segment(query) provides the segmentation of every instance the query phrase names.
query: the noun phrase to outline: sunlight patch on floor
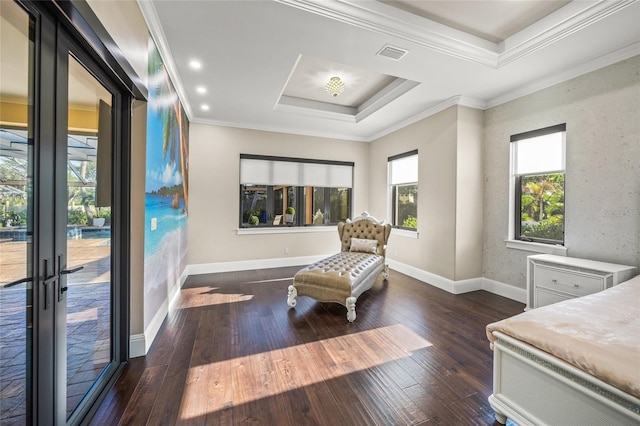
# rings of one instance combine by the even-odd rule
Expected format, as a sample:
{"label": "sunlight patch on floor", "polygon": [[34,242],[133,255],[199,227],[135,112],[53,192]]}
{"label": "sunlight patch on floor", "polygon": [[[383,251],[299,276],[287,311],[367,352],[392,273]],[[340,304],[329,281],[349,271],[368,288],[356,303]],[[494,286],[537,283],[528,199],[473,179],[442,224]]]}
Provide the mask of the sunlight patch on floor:
{"label": "sunlight patch on floor", "polygon": [[253,299],[254,295],[248,294],[225,293],[221,291],[219,287],[199,287],[195,288],[183,288],[181,291],[183,301],[188,301],[186,306],[179,305],[179,308],[189,308],[206,307],[216,305],[249,301]]}
{"label": "sunlight patch on floor", "polygon": [[256,354],[197,366],[190,368],[187,378],[181,406],[180,419],[187,420],[205,416],[209,413],[255,400],[272,396],[367,369],[409,356],[413,351],[433,345],[403,325],[394,325]]}

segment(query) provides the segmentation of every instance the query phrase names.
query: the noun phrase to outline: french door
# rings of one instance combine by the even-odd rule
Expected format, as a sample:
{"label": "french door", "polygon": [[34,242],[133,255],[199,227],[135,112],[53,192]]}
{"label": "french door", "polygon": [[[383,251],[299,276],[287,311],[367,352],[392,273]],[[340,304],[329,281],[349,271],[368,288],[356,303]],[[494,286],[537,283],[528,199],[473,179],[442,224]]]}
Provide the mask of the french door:
{"label": "french door", "polygon": [[0,92],[0,272],[0,424],[29,424],[54,425],[77,424],[83,420],[127,355],[123,342],[126,275],[123,271],[125,208],[121,164],[123,145],[121,139],[128,99],[97,62],[48,10],[41,10],[38,4],[1,1]]}

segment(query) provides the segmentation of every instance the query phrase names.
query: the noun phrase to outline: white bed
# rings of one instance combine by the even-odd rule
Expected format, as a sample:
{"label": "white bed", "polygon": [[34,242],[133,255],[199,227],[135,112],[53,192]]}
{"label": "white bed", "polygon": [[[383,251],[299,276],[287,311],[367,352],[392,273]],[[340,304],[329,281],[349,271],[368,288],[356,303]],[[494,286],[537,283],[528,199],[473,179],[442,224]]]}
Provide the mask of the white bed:
{"label": "white bed", "polygon": [[503,425],[508,417],[521,426],[560,425],[564,426],[607,425],[640,425],[640,276],[602,292],[531,310],[487,326],[487,335],[494,351],[494,386],[489,401],[496,414],[496,419]]}

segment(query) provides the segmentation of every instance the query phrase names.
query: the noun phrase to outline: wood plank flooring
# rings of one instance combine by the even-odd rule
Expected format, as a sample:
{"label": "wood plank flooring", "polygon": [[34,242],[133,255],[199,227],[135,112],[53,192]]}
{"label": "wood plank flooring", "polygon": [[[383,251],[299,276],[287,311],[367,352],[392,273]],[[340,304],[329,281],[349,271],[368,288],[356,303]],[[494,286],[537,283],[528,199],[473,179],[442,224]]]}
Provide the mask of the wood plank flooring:
{"label": "wood plank flooring", "polygon": [[306,297],[298,297],[295,310],[286,305],[287,288],[298,267],[193,276],[187,279],[175,308],[168,316],[146,358],[133,358],[92,419],[92,425],[226,425],[252,423],[271,425],[496,425],[488,399],[492,386],[492,354],[485,333],[486,324],[522,312],[525,305],[482,291],[453,295],[391,270],[388,283],[379,278],[374,287],[359,298],[356,308],[357,318],[353,324],[346,321],[346,308],[337,304],[323,304]]}

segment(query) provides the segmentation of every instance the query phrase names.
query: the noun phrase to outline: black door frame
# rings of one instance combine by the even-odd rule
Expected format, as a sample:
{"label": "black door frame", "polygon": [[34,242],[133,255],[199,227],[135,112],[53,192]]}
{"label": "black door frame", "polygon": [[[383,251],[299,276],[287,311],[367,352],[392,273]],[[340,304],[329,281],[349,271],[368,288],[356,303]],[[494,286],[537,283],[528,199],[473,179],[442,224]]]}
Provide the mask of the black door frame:
{"label": "black door frame", "polygon": [[[61,410],[66,413],[66,397],[63,408],[58,407],[62,400],[55,401],[56,373],[58,363],[67,361],[55,353],[55,305],[57,301],[58,281],[48,279],[59,274],[55,259],[61,248],[55,241],[66,241],[65,227],[58,226],[58,235],[44,231],[56,229],[56,209],[66,208],[66,198],[55,201],[55,185],[61,185],[59,175],[54,179],[55,173],[66,173],[66,122],[61,126],[60,111],[66,111],[67,105],[60,105],[63,97],[66,102],[66,91],[61,92],[60,53],[68,47],[84,66],[89,65],[96,78],[115,93],[113,109],[114,113],[113,139],[120,142],[114,145],[112,228],[112,316],[114,323],[112,334],[114,365],[103,373],[100,386],[91,390],[90,395],[69,419],[69,424],[78,424],[91,417],[111,385],[117,378],[128,360],[129,326],[130,215],[131,119],[133,99],[146,100],[147,90],[85,1],[58,1],[42,2],[27,0],[16,0],[35,19],[34,34],[33,76],[34,112],[32,121],[35,141],[33,156],[34,165],[33,232],[41,237],[33,243],[33,325],[31,411],[31,422],[38,425],[65,424],[55,413]],[[60,165],[64,155],[64,171],[56,171],[54,157]],[[57,386],[66,388],[66,377],[57,379]],[[63,126],[65,144],[55,142],[61,135]]]}
{"label": "black door frame", "polygon": [[[85,53],[70,37],[64,29],[58,26],[57,35],[56,94],[56,107],[55,186],[55,204],[54,269],[58,278],[54,292],[56,340],[55,345],[55,402],[56,424],[66,423],[67,380],[66,329],[66,302],[68,294],[61,291],[61,287],[65,284],[67,277],[63,275],[61,269],[65,268],[67,253],[67,214],[58,214],[67,210],[67,161],[69,70],[69,63],[71,55],[112,94],[112,130],[114,136],[111,141],[113,154],[111,168],[120,167],[120,140],[122,136],[122,116],[127,113],[122,104],[130,98],[122,94],[118,87],[90,56]],[[69,419],[69,424],[77,424],[83,418],[101,390],[118,369],[121,363],[127,359],[128,354],[122,352],[119,337],[123,331],[121,325],[122,319],[119,301],[123,280],[118,272],[122,269],[122,263],[120,246],[127,240],[120,237],[122,219],[118,215],[112,215],[111,234],[111,317],[113,326],[111,336],[113,362],[108,365],[96,382],[97,386],[91,388]],[[123,191],[112,181],[112,206],[115,211],[120,212],[120,197]],[[113,178],[119,177],[120,169],[111,174]]]}

